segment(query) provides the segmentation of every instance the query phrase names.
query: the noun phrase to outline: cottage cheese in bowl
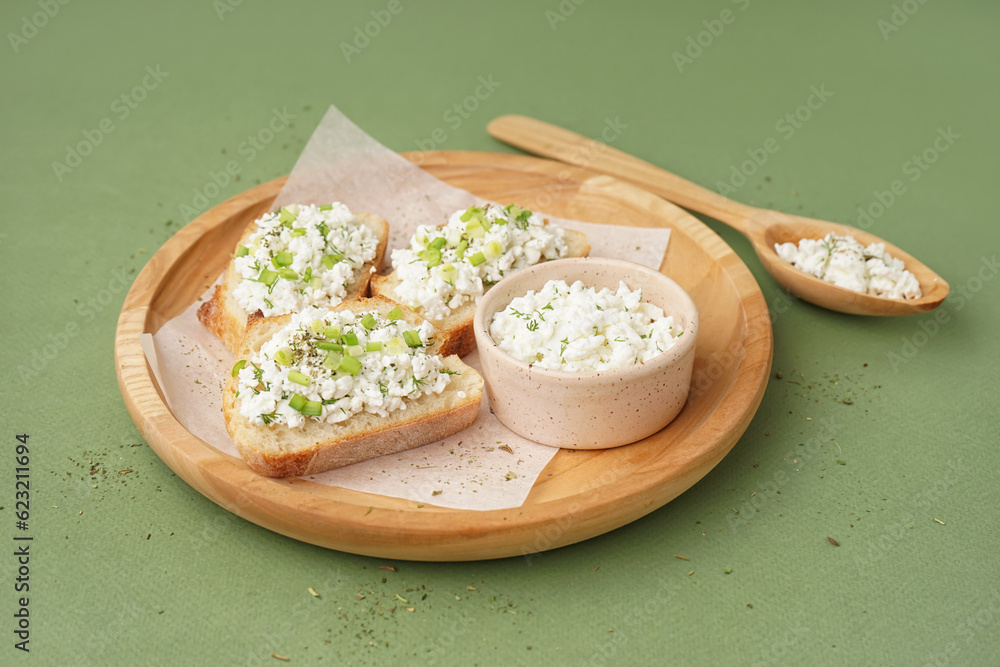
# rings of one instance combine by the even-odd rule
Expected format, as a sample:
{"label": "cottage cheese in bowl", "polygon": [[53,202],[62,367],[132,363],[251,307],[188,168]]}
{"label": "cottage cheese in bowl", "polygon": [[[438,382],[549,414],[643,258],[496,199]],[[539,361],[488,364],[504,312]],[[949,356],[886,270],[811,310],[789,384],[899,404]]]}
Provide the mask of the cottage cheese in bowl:
{"label": "cottage cheese in bowl", "polygon": [[681,286],[658,271],[627,261],[602,258],[575,258],[550,261],[511,274],[486,293],[478,304],[473,328],[491,411],[512,431],[542,444],[572,449],[598,449],[629,444],[662,430],[683,410],[690,388],[699,323],[696,304]]}
{"label": "cottage cheese in bowl", "polygon": [[588,288],[580,279],[568,285],[565,280],[550,280],[539,290],[514,299],[501,311],[494,314],[490,326],[490,336],[500,349],[520,361],[550,369],[579,372],[612,370],[643,363],[671,348],[684,331],[658,307],[642,300],[642,289],[631,290],[624,281],[619,281],[617,290]]}

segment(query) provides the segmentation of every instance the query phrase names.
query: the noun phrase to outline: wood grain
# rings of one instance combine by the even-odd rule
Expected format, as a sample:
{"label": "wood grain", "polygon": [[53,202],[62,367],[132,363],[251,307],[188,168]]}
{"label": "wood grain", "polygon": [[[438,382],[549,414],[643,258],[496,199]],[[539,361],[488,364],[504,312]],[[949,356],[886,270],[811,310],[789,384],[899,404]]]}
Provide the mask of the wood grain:
{"label": "wood grain", "polygon": [[514,202],[555,215],[601,223],[670,227],[673,231],[661,269],[689,292],[700,310],[701,327],[691,395],[681,415],[664,430],[638,443],[609,450],[576,451],[560,450],[540,476],[524,504],[520,508],[482,512],[455,510],[317,484],[301,479],[268,479],[253,473],[243,461],[220,452],[184,430],[165,405],[139,344],[141,332],[153,332],[196,300],[221,272],[243,228],[267,209],[285,181],[280,178],[247,191],[215,207],[184,227],[153,256],[130,289],[119,319],[115,344],[116,371],[127,410],[152,448],[167,465],[200,493],[243,518],[295,539],[343,551],[388,558],[441,561],[486,559],[529,554],[578,542],[626,524],[662,506],[696,483],[730,451],[747,427],[762,398],[770,367],[773,343],[767,304],[746,266],[716,234],[681,209],[641,189],[578,167],[528,157],[468,152],[420,153],[420,166],[446,182],[497,202]]}

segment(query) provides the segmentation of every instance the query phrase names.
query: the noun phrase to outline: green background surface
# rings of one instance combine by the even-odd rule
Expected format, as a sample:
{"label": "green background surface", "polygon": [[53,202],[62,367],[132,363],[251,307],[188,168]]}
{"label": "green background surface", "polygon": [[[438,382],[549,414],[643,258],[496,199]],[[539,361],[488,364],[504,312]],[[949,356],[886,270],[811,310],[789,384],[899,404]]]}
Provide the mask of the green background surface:
{"label": "green background surface", "polygon": [[[606,2],[414,2],[330,3],[308,2],[4,2],[2,8],[2,223],[4,382],[0,383],[0,553],[13,553],[15,434],[28,433],[31,452],[30,654],[14,649],[16,558],[0,555],[0,662],[47,664],[280,664],[273,652],[297,664],[777,664],[1000,665],[1000,576],[997,497],[998,251],[997,123],[1000,5],[984,2]],[[706,219],[749,265],[774,315],[774,367],[760,410],[729,456],[687,493],[639,521],[597,538],[535,557],[453,564],[384,561],[301,544],[235,517],[188,487],[146,446],[122,403],[112,361],[115,320],[131,281],[156,250],[191,218],[184,213],[231,159],[240,165],[240,179],[210,192],[209,206],[288,171],[331,103],[389,148],[415,151],[441,127],[436,149],[511,152],[486,134],[485,123],[501,113],[526,113],[595,137],[609,119],[627,124],[614,146],[714,188],[771,137],[781,147],[731,195],[735,200],[857,225],[860,207],[873,212],[868,229],[922,259],[951,283],[952,294],[935,314],[878,320],[833,313],[790,299],[761,268],[745,239]],[[295,118],[259,151],[243,143],[266,126],[277,108]],[[481,76],[497,85],[464,119],[453,109],[475,93]],[[896,180],[904,190],[881,210],[875,205]],[[88,154],[66,171],[67,152],[82,143]],[[815,110],[802,111],[814,88],[828,93]],[[940,131],[952,136],[943,153],[933,146]]]}

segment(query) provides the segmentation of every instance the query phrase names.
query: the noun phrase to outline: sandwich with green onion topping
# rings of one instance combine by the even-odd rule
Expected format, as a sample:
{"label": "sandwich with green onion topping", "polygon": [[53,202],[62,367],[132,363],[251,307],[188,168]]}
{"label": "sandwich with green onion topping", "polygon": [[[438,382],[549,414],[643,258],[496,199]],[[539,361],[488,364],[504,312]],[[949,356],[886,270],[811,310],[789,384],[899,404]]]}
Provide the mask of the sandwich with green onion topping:
{"label": "sandwich with green onion topping", "polygon": [[249,226],[238,243],[221,283],[217,285],[213,297],[198,308],[198,319],[235,354],[245,333],[248,316],[257,313],[266,318],[292,313],[311,305],[334,306],[342,302],[367,296],[372,273],[382,262],[388,238],[388,224],[377,216],[365,213],[354,214],[342,203],[322,205],[291,205],[264,215]]}
{"label": "sandwich with green onion topping", "polygon": [[585,234],[550,223],[541,216],[513,204],[503,207],[492,203],[455,212],[442,227],[419,225],[408,247],[392,250],[393,271],[387,276],[373,275],[371,286],[373,294],[385,296],[411,308],[435,325],[442,352],[464,356],[475,348],[473,321],[479,297],[506,275],[540,262],[566,257],[586,257],[590,248]]}
{"label": "sandwich with green onion topping", "polygon": [[297,313],[271,318],[250,316],[242,348],[223,392],[223,410],[227,429],[244,460],[259,474],[273,478],[308,475],[435,442],[470,426],[478,416],[483,388],[482,376],[455,356],[441,356],[434,342],[434,326],[409,309],[380,296],[341,303],[332,309],[310,306]]}

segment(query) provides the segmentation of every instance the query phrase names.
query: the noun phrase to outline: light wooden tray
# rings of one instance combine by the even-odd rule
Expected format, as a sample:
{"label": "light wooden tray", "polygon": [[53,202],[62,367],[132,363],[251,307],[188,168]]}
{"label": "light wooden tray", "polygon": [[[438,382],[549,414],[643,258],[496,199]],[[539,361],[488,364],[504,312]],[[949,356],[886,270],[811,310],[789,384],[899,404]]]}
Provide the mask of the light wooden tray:
{"label": "light wooden tray", "polygon": [[769,373],[773,346],[768,307],[748,268],[716,234],[685,211],[640,189],[584,169],[529,157],[473,152],[419,153],[419,164],[439,179],[494,201],[511,202],[566,218],[642,227],[663,226],[673,229],[661,270],[681,284],[698,304],[701,322],[691,396],[679,417],[662,431],[638,443],[609,450],[559,451],[542,473],[521,508],[473,512],[418,504],[412,501],[325,486],[301,479],[275,480],[256,475],[238,458],[222,453],[185,430],[167,408],[140,346],[140,333],[152,333],[195,301],[222,271],[244,227],[266,211],[284,183],[284,178],[260,185],[218,205],[183,228],[154,255],[136,279],[124,303],[116,331],[115,358],[118,380],[128,411],[153,450],[177,474],[206,497],[247,520],[293,538],[329,548],[378,557],[431,561],[472,560],[523,555],[575,543],[620,527],[659,508],[696,483],[727,454],[746,429],[761,400]]}

